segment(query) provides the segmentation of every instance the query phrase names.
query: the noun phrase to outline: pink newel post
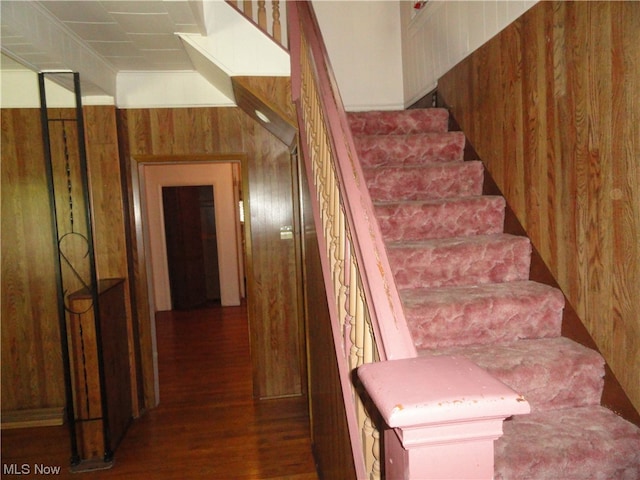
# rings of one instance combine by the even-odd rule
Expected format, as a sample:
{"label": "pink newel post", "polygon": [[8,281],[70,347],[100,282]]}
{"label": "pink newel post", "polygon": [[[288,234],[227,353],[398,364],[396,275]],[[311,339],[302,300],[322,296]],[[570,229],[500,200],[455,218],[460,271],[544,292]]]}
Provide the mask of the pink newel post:
{"label": "pink newel post", "polygon": [[502,421],[512,415],[530,413],[530,406],[524,398],[464,357],[442,356],[421,357],[366,364],[357,369],[358,376],[389,428],[385,432],[385,471],[387,480],[410,479],[414,480],[475,479],[492,479],[494,474],[494,441],[502,435]]}

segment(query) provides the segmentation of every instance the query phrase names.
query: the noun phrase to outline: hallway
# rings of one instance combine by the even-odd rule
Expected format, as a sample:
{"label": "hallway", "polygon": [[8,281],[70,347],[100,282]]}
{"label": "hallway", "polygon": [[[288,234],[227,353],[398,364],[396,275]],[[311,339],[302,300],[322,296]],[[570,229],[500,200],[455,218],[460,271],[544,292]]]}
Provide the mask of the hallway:
{"label": "hallway", "polygon": [[236,307],[215,307],[198,310],[162,312],[157,315],[157,330],[160,384],[160,405],[134,422],[116,451],[114,466],[109,470],[71,475],[68,469],[68,435],[66,426],[2,431],[3,478],[14,478],[6,474],[5,465],[29,466],[33,474],[35,465],[62,466],[59,478],[124,479],[274,479],[317,480],[311,449],[306,402],[301,398],[254,401],[252,395],[252,379],[246,306]]}

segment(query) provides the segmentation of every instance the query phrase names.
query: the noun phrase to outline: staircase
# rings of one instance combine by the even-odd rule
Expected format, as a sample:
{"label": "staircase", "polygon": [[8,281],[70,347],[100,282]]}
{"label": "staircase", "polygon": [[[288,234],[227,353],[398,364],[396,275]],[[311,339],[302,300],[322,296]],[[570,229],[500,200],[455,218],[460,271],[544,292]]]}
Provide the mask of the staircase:
{"label": "staircase", "polygon": [[504,434],[495,445],[495,479],[640,479],[640,430],[600,405],[604,374],[604,360],[598,353],[561,336],[564,295],[555,288],[528,280],[532,248],[528,238],[504,233],[505,200],[498,196],[482,195],[483,167],[481,161],[463,161],[464,133],[448,131],[448,112],[442,108],[393,112],[349,113],[350,126],[414,343],[420,355],[463,355],[521,394],[530,402],[532,414],[511,418],[504,423]]}

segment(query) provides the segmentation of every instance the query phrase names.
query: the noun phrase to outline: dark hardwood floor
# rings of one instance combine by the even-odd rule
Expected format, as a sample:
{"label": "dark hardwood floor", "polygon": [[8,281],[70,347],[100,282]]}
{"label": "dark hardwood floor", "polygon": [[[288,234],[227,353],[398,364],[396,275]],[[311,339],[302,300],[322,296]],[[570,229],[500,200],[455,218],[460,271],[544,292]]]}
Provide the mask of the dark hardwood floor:
{"label": "dark hardwood floor", "polygon": [[7,465],[28,466],[33,475],[36,464],[61,468],[58,478],[125,479],[278,479],[317,480],[311,449],[306,402],[304,398],[290,398],[258,401],[253,399],[246,307],[215,307],[185,312],[161,312],[157,317],[160,388],[160,405],[133,422],[115,453],[115,461],[112,469],[92,472],[71,473],[69,469],[69,443],[67,426],[9,430],[2,431],[2,478],[14,478],[6,473]]}

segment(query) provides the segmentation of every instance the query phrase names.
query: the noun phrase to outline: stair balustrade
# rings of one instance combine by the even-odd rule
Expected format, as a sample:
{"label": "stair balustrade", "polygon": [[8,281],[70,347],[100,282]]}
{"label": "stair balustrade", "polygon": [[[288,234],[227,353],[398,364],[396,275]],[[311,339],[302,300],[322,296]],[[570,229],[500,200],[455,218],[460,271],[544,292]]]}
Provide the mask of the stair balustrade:
{"label": "stair balustrade", "polygon": [[228,3],[245,16],[245,17],[276,42],[285,48],[287,47],[286,20],[286,8],[281,8],[280,0],[227,0]]}
{"label": "stair balustrade", "polygon": [[[493,477],[493,441],[502,434],[502,421],[513,414],[528,413],[529,405],[522,397],[475,365],[456,357],[418,358],[407,325],[369,193],[358,158],[347,118],[316,19],[309,2],[290,2],[288,10],[293,99],[297,110],[301,147],[309,185],[338,364],[356,473],[359,479],[378,479],[383,468],[388,478],[487,478]],[[365,397],[372,400],[386,423],[384,437],[385,455],[379,452],[380,436],[353,382],[355,370],[367,391]]]}

